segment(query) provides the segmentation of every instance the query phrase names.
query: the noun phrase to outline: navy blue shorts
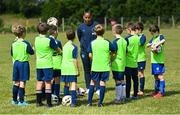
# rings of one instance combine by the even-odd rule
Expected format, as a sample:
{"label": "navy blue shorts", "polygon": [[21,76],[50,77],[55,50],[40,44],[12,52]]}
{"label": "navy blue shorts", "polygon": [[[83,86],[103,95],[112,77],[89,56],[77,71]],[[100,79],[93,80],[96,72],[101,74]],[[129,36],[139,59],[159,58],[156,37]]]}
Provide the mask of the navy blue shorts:
{"label": "navy blue shorts", "polygon": [[23,62],[15,61],[13,67],[13,73],[12,80],[15,81],[24,81],[29,80],[30,74],[29,62]]}
{"label": "navy blue shorts", "polygon": [[113,78],[116,80],[120,80],[118,81],[124,80],[124,72],[122,72],[112,71],[113,75]]}
{"label": "navy blue shorts", "polygon": [[164,73],[165,73],[165,68],[164,64],[156,64],[152,63],[152,75],[160,75]]}
{"label": "navy blue shorts", "polygon": [[126,77],[130,77],[130,76],[134,77],[138,76],[138,68],[135,68],[125,67],[125,73]]}
{"label": "navy blue shorts", "polygon": [[140,71],[145,70],[146,62],[147,61],[141,61],[143,62],[138,62],[138,70]]}
{"label": "navy blue shorts", "polygon": [[61,77],[61,81],[64,82],[69,82],[67,83],[72,82],[77,82],[77,76],[75,75],[62,75]]}
{"label": "navy blue shorts", "polygon": [[58,70],[53,70],[53,78],[56,77],[60,77],[61,75],[61,70],[60,69]]}
{"label": "navy blue shorts", "polygon": [[47,68],[43,69],[36,69],[37,73],[37,80],[40,81],[48,81],[52,80],[53,76],[53,69],[51,68]]}
{"label": "navy blue shorts", "polygon": [[91,79],[97,82],[102,81],[108,81],[109,79],[109,72],[93,72],[92,70],[91,76],[92,74]]}

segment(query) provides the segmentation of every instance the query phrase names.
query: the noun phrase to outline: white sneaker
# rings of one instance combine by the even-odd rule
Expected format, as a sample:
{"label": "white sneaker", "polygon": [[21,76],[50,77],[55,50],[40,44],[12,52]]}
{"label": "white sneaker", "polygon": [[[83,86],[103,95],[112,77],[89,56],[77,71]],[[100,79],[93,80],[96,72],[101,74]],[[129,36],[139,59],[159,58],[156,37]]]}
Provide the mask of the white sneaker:
{"label": "white sneaker", "polygon": [[100,90],[98,90],[95,92],[99,97],[100,94]]}
{"label": "white sneaker", "polygon": [[88,94],[89,93],[89,89],[87,89],[85,93]]}

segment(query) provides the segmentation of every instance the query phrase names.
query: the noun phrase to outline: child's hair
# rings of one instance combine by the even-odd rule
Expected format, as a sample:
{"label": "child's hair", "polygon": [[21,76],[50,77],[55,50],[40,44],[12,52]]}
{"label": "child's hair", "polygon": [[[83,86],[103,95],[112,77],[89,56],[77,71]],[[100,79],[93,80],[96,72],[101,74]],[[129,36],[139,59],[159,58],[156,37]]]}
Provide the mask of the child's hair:
{"label": "child's hair", "polygon": [[66,36],[68,40],[73,40],[75,37],[75,31],[71,28],[70,28],[66,30]]}
{"label": "child's hair", "polygon": [[136,27],[134,23],[130,22],[128,22],[127,25],[127,29],[132,29],[130,30],[135,31],[136,29]]}
{"label": "child's hair", "polygon": [[136,22],[136,29],[143,31],[144,30],[144,26],[142,22],[138,22],[137,24]]}
{"label": "child's hair", "polygon": [[160,31],[158,26],[156,25],[151,25],[149,29],[149,31],[154,33],[158,32],[159,34]]}
{"label": "child's hair", "polygon": [[37,26],[37,31],[41,34],[47,34],[47,32],[49,28],[48,24],[44,22],[40,22]]}
{"label": "child's hair", "polygon": [[19,37],[23,37],[22,36],[26,31],[25,27],[21,25],[13,25],[12,27],[12,31],[15,35],[15,36]]}
{"label": "child's hair", "polygon": [[101,24],[97,24],[94,29],[94,30],[96,33],[96,35],[98,35],[102,36],[103,35],[105,31],[103,26]]}
{"label": "child's hair", "polygon": [[114,30],[116,34],[121,34],[123,31],[123,29],[121,25],[119,24],[115,24],[117,25],[113,25],[115,26],[114,29]]}
{"label": "child's hair", "polygon": [[49,26],[49,28],[48,32],[51,36],[52,35],[58,30],[57,26],[53,25]]}

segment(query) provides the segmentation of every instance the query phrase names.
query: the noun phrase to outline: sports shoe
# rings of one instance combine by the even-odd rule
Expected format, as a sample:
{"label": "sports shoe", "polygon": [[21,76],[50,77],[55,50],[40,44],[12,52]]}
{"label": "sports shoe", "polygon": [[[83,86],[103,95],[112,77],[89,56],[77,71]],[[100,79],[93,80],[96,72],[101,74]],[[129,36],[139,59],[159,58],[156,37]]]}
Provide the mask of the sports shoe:
{"label": "sports shoe", "polygon": [[98,104],[98,107],[103,107],[103,104]]}
{"label": "sports shoe", "polygon": [[100,94],[100,90],[98,90],[95,92],[99,97]]}
{"label": "sports shoe", "polygon": [[18,104],[18,101],[16,101],[12,100],[11,103],[11,104],[16,105]]}
{"label": "sports shoe", "polygon": [[158,92],[154,92],[150,95],[153,96],[153,97],[158,94]]}
{"label": "sports shoe", "polygon": [[143,96],[144,94],[144,92],[140,91],[136,94],[139,96]]}
{"label": "sports shoe", "polygon": [[116,104],[120,104],[121,102],[121,100],[115,99],[114,102]]}
{"label": "sports shoe", "polygon": [[154,98],[158,99],[164,96],[160,93],[158,93],[152,97],[154,97]]}
{"label": "sports shoe", "polygon": [[20,102],[19,101],[18,106],[25,106],[30,105],[28,103],[24,101],[25,102]]}
{"label": "sports shoe", "polygon": [[137,100],[138,98],[138,96],[132,96],[131,99],[133,100]]}
{"label": "sports shoe", "polygon": [[93,105],[90,103],[87,104],[88,108],[89,107]]}

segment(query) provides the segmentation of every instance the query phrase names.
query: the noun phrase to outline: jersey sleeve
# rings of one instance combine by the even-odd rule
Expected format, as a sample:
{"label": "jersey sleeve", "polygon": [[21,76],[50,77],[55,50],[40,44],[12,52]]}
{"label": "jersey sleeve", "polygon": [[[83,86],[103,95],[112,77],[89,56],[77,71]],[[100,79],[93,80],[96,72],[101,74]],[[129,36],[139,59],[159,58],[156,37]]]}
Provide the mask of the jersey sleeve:
{"label": "jersey sleeve", "polygon": [[165,39],[163,35],[160,35],[160,41],[162,40],[166,40]]}
{"label": "jersey sleeve", "polygon": [[144,46],[143,45],[145,44],[146,40],[146,36],[142,35],[144,36],[141,36],[140,41],[140,45]]}
{"label": "jersey sleeve", "polygon": [[109,49],[110,51],[115,52],[116,50],[112,43],[109,41],[108,40],[109,44]]}
{"label": "jersey sleeve", "polygon": [[72,54],[72,55],[74,59],[77,59],[78,55],[78,47],[77,46],[73,44],[74,48]]}
{"label": "jersey sleeve", "polygon": [[49,44],[51,48],[55,50],[55,49],[59,48],[58,47],[54,39],[53,38],[49,38],[50,40],[50,44]]}
{"label": "jersey sleeve", "polygon": [[152,40],[154,39],[151,38],[148,43],[151,44],[152,44]]}
{"label": "jersey sleeve", "polygon": [[58,48],[59,47],[62,51],[62,45],[60,41],[57,41]]}
{"label": "jersey sleeve", "polygon": [[112,43],[113,46],[116,52],[118,50],[117,43],[118,39],[115,39]]}
{"label": "jersey sleeve", "polygon": [[26,52],[32,55],[34,54],[34,51],[32,47],[29,42],[25,41],[23,42],[27,44],[27,47]]}

